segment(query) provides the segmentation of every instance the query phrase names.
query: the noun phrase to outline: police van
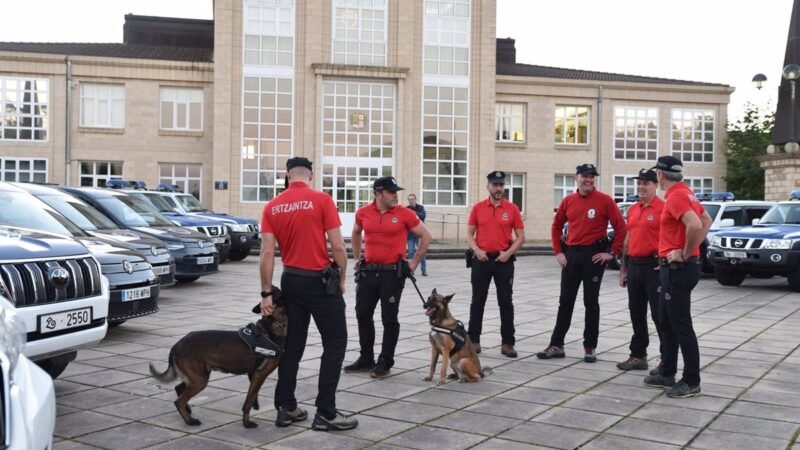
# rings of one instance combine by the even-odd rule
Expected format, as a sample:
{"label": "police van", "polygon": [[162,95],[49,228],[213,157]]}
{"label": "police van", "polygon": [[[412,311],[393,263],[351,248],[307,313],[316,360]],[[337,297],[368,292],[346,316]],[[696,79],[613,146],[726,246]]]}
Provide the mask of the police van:
{"label": "police van", "polygon": [[[725,217],[720,219],[720,229],[710,240],[707,257],[714,269],[715,277],[720,284],[727,286],[736,286],[742,283],[747,275],[759,278],[767,278],[777,275],[787,277],[790,287],[795,291],[800,292],[800,243],[800,200],[800,191],[794,191],[792,195],[793,200],[775,203],[760,217],[752,217],[748,210],[744,209],[742,213],[746,222],[744,226],[738,226],[733,218]],[[763,204],[770,202],[757,202]]]}

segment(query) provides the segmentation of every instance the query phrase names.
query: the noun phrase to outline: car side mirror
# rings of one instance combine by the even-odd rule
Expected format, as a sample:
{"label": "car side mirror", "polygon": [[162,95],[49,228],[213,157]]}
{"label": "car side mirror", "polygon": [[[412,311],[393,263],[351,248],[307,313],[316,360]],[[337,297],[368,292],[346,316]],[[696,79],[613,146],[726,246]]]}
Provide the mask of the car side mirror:
{"label": "car side mirror", "polygon": [[759,223],[760,219],[759,218],[755,218],[753,219],[752,220],[751,225],[757,225]]}
{"label": "car side mirror", "polygon": [[727,219],[722,219],[720,222],[720,228],[733,227],[735,224],[734,220],[729,218],[725,218]]}

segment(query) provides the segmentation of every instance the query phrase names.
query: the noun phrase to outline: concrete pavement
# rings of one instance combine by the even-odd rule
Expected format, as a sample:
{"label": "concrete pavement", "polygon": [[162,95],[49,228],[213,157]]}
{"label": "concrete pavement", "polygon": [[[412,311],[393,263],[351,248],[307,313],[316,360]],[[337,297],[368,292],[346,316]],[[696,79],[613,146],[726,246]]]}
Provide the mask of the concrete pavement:
{"label": "concrete pavement", "polygon": [[[366,374],[342,374],[337,397],[338,408],[359,418],[360,426],[348,432],[326,433],[309,430],[311,419],[286,428],[275,428],[272,400],[275,383],[274,373],[260,390],[261,411],[253,411],[258,429],[244,429],[241,424],[241,408],[247,388],[247,377],[214,373],[209,386],[192,401],[194,416],[203,422],[198,428],[185,425],[175,410],[173,385],[162,385],[149,376],[149,361],[163,371],[170,346],[189,331],[205,329],[235,329],[257,318],[249,311],[259,298],[257,257],[222,265],[220,273],[162,292],[159,314],[130,321],[110,331],[106,339],[92,349],[83,350],[56,383],[58,411],[54,449],[108,448],[209,449],[267,448],[272,449],[342,448],[489,449],[577,448],[656,449],[678,448],[715,449],[800,449],[800,349],[800,295],[790,291],[784,279],[747,279],[740,288],[720,287],[713,278],[704,277],[694,292],[693,313],[700,344],[703,396],[680,400],[671,399],[642,384],[645,371],[623,373],[614,365],[627,357],[631,332],[626,293],[618,284],[617,271],[606,271],[601,294],[601,320],[597,364],[582,363],[583,310],[579,296],[563,360],[536,360],[535,353],[546,347],[555,321],[559,290],[559,270],[551,256],[528,256],[517,259],[514,290],[518,359],[500,356],[499,316],[492,287],[486,309],[481,363],[493,367],[495,374],[474,385],[451,382],[441,386],[423,380],[429,364],[428,324],[413,286],[408,281],[401,304],[401,337],[391,377],[374,381]],[[457,319],[467,322],[470,299],[469,275],[462,260],[429,260],[429,277],[419,277],[418,283],[425,296],[435,287],[441,293],[455,293],[451,307]],[[313,323],[298,381],[297,397],[313,418],[321,343]],[[349,342],[345,364],[358,358],[358,339],[354,308],[354,286],[350,275],[346,293]],[[651,323],[651,367],[657,364],[657,340]],[[379,338],[381,334],[379,315],[376,311]]]}

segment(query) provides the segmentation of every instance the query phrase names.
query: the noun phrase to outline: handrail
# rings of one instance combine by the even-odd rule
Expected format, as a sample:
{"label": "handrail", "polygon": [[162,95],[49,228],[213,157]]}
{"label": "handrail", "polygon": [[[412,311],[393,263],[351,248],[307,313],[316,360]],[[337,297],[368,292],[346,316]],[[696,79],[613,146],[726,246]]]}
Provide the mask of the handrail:
{"label": "handrail", "polygon": [[[427,213],[426,224],[440,224],[440,241],[445,241],[445,227],[449,225],[455,225],[456,229],[456,242],[460,243],[460,232],[462,225],[462,217],[466,217],[466,213],[434,211],[428,210]],[[432,215],[438,215],[440,218],[431,218]],[[463,221],[465,225],[466,221]]]}

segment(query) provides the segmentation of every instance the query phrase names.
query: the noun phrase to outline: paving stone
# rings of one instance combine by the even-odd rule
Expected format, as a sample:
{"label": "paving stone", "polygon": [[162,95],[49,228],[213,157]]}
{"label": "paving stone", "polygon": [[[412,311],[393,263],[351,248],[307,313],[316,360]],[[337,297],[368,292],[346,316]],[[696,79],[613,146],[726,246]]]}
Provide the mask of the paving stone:
{"label": "paving stone", "polygon": [[791,440],[798,429],[798,425],[786,422],[774,421],[755,418],[750,418],[727,414],[722,414],[710,424],[708,428],[723,431],[740,433],[746,431],[748,435],[758,436],[787,441]]}
{"label": "paving stone", "polygon": [[116,385],[137,379],[142,379],[141,375],[128,372],[109,369],[105,369],[101,374],[95,372],[82,374],[67,378],[68,381],[84,384],[90,384],[94,386],[104,387],[108,387],[112,385]]}
{"label": "paving stone", "polygon": [[131,400],[95,409],[95,411],[101,413],[132,420],[139,420],[155,416],[161,415],[167,412],[174,411],[177,413],[176,408],[172,402],[165,401],[153,398],[143,397],[139,397]]}
{"label": "paving stone", "polygon": [[709,395],[702,395],[694,397],[679,399],[667,397],[666,395],[661,395],[653,399],[652,403],[656,404],[660,404],[714,412],[720,412],[726,408],[733,400],[728,398],[716,397]]}
{"label": "paving stone", "polygon": [[361,449],[371,444],[371,442],[335,433],[328,433],[308,430],[301,433],[270,443],[268,448],[277,450],[290,449],[315,449],[332,448],[345,450],[354,449]]}
{"label": "paving stone", "polygon": [[120,450],[137,449],[143,448],[181,437],[186,434],[179,432],[158,427],[135,422],[108,429],[102,431],[81,436],[78,440],[82,442],[104,448],[112,448]]}
{"label": "paving stone", "polygon": [[354,416],[359,420],[359,425],[354,429],[335,433],[361,439],[377,442],[419,426],[412,423],[362,414]]}
{"label": "paving stone", "polygon": [[800,424],[800,408],[794,408],[743,401],[735,401],[725,412],[728,414],[733,414],[741,416],[783,421]]}
{"label": "paving stone", "polygon": [[648,404],[635,412],[632,417],[639,419],[650,420],[674,424],[684,425],[693,427],[702,428],[716,417],[717,413],[684,407],[659,404]]}
{"label": "paving stone", "polygon": [[476,395],[464,392],[457,392],[440,389],[431,389],[404,398],[405,401],[417,403],[421,403],[452,408],[462,408],[478,402],[487,398],[485,395]]}
{"label": "paving stone", "polygon": [[56,436],[70,438],[90,433],[124,424],[130,420],[105,415],[90,411],[80,411],[71,414],[67,414],[57,417],[54,435]]}
{"label": "paving stone", "polygon": [[443,407],[419,404],[402,401],[397,401],[381,405],[369,410],[364,414],[392,419],[421,424],[454,411],[452,409]]}
{"label": "paving stone", "polygon": [[511,399],[495,397],[497,398],[491,398],[469,407],[465,410],[482,414],[489,415],[526,420],[539,414],[544,411],[548,410],[551,406],[547,405],[519,401]]}
{"label": "paving stone", "polygon": [[685,445],[699,432],[699,428],[695,428],[682,425],[671,424],[660,422],[630,418],[627,418],[610,428],[607,432],[610,434],[621,435],[638,439],[670,444],[681,446]]}
{"label": "paving stone", "polygon": [[555,407],[533,418],[532,421],[552,424],[592,431],[602,431],[621,420],[623,416],[617,416],[604,413],[591,412],[559,407]]}
{"label": "paving stone", "polygon": [[562,402],[573,396],[574,394],[566,392],[560,392],[543,389],[523,387],[518,387],[502,394],[500,397],[537,403],[552,405],[554,405]]}
{"label": "paving stone", "polygon": [[82,450],[97,449],[98,447],[93,446],[79,442],[75,441],[68,440],[64,440],[56,441],[54,438],[53,447],[54,450]]}
{"label": "paving stone", "polygon": [[165,443],[150,447],[148,449],[159,450],[185,450],[189,449],[194,450],[240,450],[244,448],[242,445],[230,443],[214,439],[210,439],[198,436],[189,435],[185,437],[170,441]]}
{"label": "paving stone", "polygon": [[482,442],[471,448],[475,450],[532,450],[547,449],[550,448],[521,442],[517,442],[503,439],[493,438]]}
{"label": "paving stone", "polygon": [[641,407],[642,403],[623,399],[611,398],[586,394],[581,394],[569,400],[560,406],[581,410],[612,414],[622,416],[626,416],[636,409]]}
{"label": "paving stone", "polygon": [[723,448],[727,450],[750,450],[754,449],[765,450],[784,450],[790,442],[745,434],[733,433],[710,429],[706,429],[692,442],[690,448],[697,449],[719,449]]}
{"label": "paving stone", "polygon": [[148,424],[156,425],[188,433],[197,433],[231,423],[241,423],[241,415],[234,415],[197,406],[192,406],[192,417],[201,421],[201,425],[193,426],[187,425],[176,410],[168,413],[143,419],[141,421]]}
{"label": "paving stone", "polygon": [[492,436],[507,430],[522,422],[521,420],[481,414],[468,411],[458,411],[427,423],[431,426],[471,433]]}
{"label": "paving stone", "polygon": [[623,450],[676,450],[682,447],[672,445],[641,440],[627,437],[606,434],[600,436],[581,447],[582,450],[604,450],[608,449]]}
{"label": "paving stone", "polygon": [[97,388],[57,397],[57,404],[68,406],[78,409],[92,409],[129,400],[136,397],[129,394],[114,391],[109,389],[101,388]]}
{"label": "paving stone", "polygon": [[[256,447],[266,445],[285,438],[302,432],[307,429],[303,426],[278,427],[274,425],[274,415],[269,421],[258,418],[251,417],[251,420],[257,424],[257,427],[248,429],[243,426],[241,419],[235,422],[205,431],[198,435],[212,439],[220,440],[247,447]],[[304,425],[310,425],[310,419],[303,424]]]}
{"label": "paving stone", "polygon": [[524,442],[547,447],[553,447],[561,449],[575,449],[598,434],[587,431],[569,429],[549,424],[528,422],[519,425],[497,436],[500,438]]}
{"label": "paving stone", "polygon": [[389,444],[410,448],[424,450],[439,450],[445,448],[456,450],[469,448],[487,438],[473,434],[424,426],[420,426],[401,433],[384,441]]}

